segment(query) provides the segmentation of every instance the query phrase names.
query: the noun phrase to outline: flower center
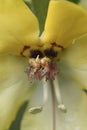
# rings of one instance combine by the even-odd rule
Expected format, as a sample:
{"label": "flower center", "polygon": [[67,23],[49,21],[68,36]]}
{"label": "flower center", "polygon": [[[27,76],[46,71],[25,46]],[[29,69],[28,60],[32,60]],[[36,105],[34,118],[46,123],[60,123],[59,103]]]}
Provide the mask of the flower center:
{"label": "flower center", "polygon": [[28,76],[29,80],[31,80],[31,82],[34,80],[42,80],[43,84],[42,82],[43,86],[42,85],[43,89],[43,100],[41,105],[31,107],[29,110],[30,113],[35,114],[42,111],[45,104],[46,104],[48,97],[48,86],[50,85],[52,99],[53,117],[53,128],[54,126],[53,130],[55,130],[55,118],[56,120],[55,114],[56,116],[55,111],[56,111],[55,108],[55,100],[57,101],[58,105],[57,105],[59,109],[63,111],[64,112],[66,112],[66,109],[62,101],[62,100],[59,87],[58,78],[57,79],[58,71],[57,64],[50,59],[46,57],[42,58],[39,58],[39,54],[36,58],[29,59],[29,65],[26,71],[26,72]]}
{"label": "flower center", "polygon": [[29,60],[29,66],[26,71],[29,78],[29,79],[33,79],[36,80],[34,79],[38,80],[39,78],[39,80],[43,78],[44,77],[46,77],[46,80],[54,80],[56,75],[57,75],[58,71],[56,63],[52,62],[49,58],[45,57],[40,59],[39,56],[39,54],[36,58],[36,59],[33,58]]}
{"label": "flower center", "polygon": [[[44,103],[41,104],[45,104],[46,99],[47,99],[48,92],[47,91],[48,81],[50,82],[50,86],[53,86],[53,90],[55,94],[55,96],[59,105],[58,104],[58,108],[64,111],[66,111],[66,109],[62,102],[61,96],[60,93],[59,85],[57,77],[58,71],[58,69],[56,63],[51,61],[50,59],[46,57],[42,58],[39,58],[39,54],[36,58],[33,58],[29,59],[29,65],[26,71],[26,72],[28,76],[29,80],[31,80],[31,82],[34,80],[41,80],[41,78],[44,83],[43,84],[43,101]],[[31,112],[33,112],[37,110],[41,110],[43,105],[40,107],[40,106],[32,108]]]}

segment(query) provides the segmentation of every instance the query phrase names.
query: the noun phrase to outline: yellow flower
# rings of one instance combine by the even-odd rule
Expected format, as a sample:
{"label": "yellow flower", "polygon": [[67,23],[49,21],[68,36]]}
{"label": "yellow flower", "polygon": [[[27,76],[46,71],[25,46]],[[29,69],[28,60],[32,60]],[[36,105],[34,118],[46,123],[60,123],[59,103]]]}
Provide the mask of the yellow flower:
{"label": "yellow flower", "polygon": [[[25,102],[29,100],[29,104],[27,108],[22,121],[20,130],[59,130],[87,130],[87,120],[86,116],[87,104],[87,98],[84,92],[79,88],[81,87],[87,93],[87,84],[86,80],[87,74],[87,28],[87,11],[76,5],[72,3],[65,1],[50,1],[47,16],[43,33],[39,37],[39,24],[37,19],[35,16],[25,4],[22,0],[0,0],[0,130],[6,130],[4,129],[12,130],[11,122],[15,122],[16,115],[21,105]],[[63,103],[60,94],[59,86],[60,86],[63,97]],[[59,111],[61,110],[65,112],[67,108],[67,114]]]}

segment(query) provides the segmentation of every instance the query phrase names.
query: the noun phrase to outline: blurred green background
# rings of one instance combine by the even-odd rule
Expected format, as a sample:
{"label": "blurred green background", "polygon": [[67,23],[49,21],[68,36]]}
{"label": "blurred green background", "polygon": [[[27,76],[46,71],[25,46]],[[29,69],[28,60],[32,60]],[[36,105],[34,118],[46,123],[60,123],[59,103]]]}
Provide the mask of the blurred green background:
{"label": "blurred green background", "polygon": [[[50,0],[32,0],[32,2],[28,2],[31,0],[25,0],[25,2],[31,9],[37,17],[39,21],[40,26],[40,30],[42,33],[44,26],[45,20],[47,12],[48,5]],[[77,4],[81,1],[79,0],[67,0],[73,2]]]}

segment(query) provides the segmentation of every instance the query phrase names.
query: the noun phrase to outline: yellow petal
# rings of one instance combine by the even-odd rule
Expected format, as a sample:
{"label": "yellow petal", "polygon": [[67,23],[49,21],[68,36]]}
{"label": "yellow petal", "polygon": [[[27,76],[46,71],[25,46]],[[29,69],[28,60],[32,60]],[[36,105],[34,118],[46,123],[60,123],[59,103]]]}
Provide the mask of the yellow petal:
{"label": "yellow petal", "polygon": [[17,56],[0,56],[0,130],[6,130],[12,122],[14,119],[19,109],[23,102],[27,100],[28,98],[29,100],[29,98],[32,93],[33,87],[30,86],[33,85],[29,83],[26,73],[24,71],[26,70],[26,66],[27,60],[23,58],[21,58]]}
{"label": "yellow petal", "polygon": [[30,46],[34,45],[38,43],[39,37],[38,39],[39,31],[38,22],[36,18],[32,12],[30,10],[25,4],[23,1],[24,0],[0,0],[0,53],[5,53],[18,54],[22,53],[24,47],[28,48]]}
{"label": "yellow petal", "polygon": [[72,77],[80,83],[82,88],[85,89],[87,89],[87,35],[84,36],[76,40],[74,44],[73,44],[64,51],[62,57],[61,56],[61,61],[64,66],[67,66],[67,69],[65,69],[67,73],[68,72],[71,76],[72,74]]}
{"label": "yellow petal", "polygon": [[[86,130],[87,128],[87,120],[86,116],[87,108],[87,96],[84,97],[85,94],[77,87],[75,87],[79,85],[71,79],[65,75],[63,77],[63,74],[60,78],[60,87],[62,94],[63,98],[63,102],[64,102],[67,108],[67,113],[63,113],[57,108],[56,109],[56,130]],[[28,107],[26,111],[26,112],[22,121],[21,128],[21,130],[53,130],[52,121],[53,121],[52,110],[52,106],[51,101],[52,99],[50,93],[50,88],[49,90],[49,98],[47,102],[42,111],[38,114],[30,114],[28,111]],[[32,101],[32,105],[38,104],[38,102],[41,102],[42,97],[41,90],[42,86],[37,86],[39,87],[38,90],[33,97]],[[55,106],[57,107],[57,105]]]}
{"label": "yellow petal", "polygon": [[77,5],[72,3],[73,2],[63,1],[53,1],[55,0],[51,1],[49,5],[47,17],[44,30],[43,34],[42,39],[45,45],[45,47],[49,46],[50,43],[55,43],[53,42],[58,43],[56,44],[63,47],[67,47],[69,45],[70,41],[74,40],[73,39],[78,37],[84,34],[85,33],[87,33],[87,12]]}

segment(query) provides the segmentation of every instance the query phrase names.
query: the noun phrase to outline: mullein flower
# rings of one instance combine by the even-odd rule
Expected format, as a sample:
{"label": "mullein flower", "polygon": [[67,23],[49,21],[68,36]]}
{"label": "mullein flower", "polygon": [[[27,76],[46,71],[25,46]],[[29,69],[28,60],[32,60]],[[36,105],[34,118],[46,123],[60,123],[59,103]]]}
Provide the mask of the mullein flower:
{"label": "mullein flower", "polygon": [[[0,36],[0,74],[1,72],[0,81],[0,130],[10,129],[10,124],[14,121],[19,108],[25,101],[29,100],[29,104],[24,115],[21,126],[21,130],[49,130],[47,129],[54,130],[58,129],[73,130],[87,130],[87,118],[85,117],[86,113],[87,103],[87,99],[86,95],[81,91],[83,90],[87,94],[87,85],[86,81],[87,73],[86,74],[87,66],[87,34],[87,11],[76,5],[67,1],[50,1],[47,16],[43,33],[39,36],[40,33],[38,20],[35,16],[25,4],[22,0],[6,0],[4,1],[0,0]],[[64,98],[62,102],[59,86],[61,89],[61,91]],[[78,86],[82,86],[82,90]],[[66,110],[68,112],[65,114]],[[62,111],[63,113],[59,112]]]}

